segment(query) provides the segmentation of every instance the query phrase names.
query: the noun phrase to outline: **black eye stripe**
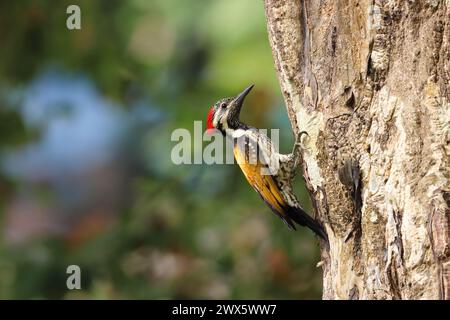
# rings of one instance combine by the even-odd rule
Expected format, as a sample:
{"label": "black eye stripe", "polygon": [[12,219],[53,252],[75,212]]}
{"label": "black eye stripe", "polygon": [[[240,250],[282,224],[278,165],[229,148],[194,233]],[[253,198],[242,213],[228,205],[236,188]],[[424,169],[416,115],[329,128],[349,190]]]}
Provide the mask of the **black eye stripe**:
{"label": "black eye stripe", "polygon": [[217,129],[223,133],[223,127],[221,122],[219,120],[217,127]]}

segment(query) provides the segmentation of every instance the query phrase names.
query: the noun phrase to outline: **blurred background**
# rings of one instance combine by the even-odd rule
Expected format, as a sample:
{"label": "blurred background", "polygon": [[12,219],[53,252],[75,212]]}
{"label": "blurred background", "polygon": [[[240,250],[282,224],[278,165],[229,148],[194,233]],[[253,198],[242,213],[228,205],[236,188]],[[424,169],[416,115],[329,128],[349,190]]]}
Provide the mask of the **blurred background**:
{"label": "blurred background", "polygon": [[[303,229],[292,232],[267,208],[247,183],[236,165],[174,165],[169,157],[176,142],[170,141],[171,134],[177,127],[193,131],[195,121],[205,121],[208,109],[219,98],[234,95],[250,84],[256,84],[243,109],[242,120],[261,128],[280,128],[281,152],[290,152],[294,140],[279,89],[266,32],[263,4],[261,0],[160,0],[0,1],[0,299],[30,298],[87,299],[174,299],[319,299],[321,294],[321,270],[315,267],[319,259],[317,244],[311,233]],[[82,290],[66,290],[67,265],[80,265]],[[81,7],[81,30],[68,30],[66,9],[72,3]],[[298,181],[296,191],[310,213],[311,209],[303,183]],[[192,152],[202,152],[200,145],[192,148]]]}

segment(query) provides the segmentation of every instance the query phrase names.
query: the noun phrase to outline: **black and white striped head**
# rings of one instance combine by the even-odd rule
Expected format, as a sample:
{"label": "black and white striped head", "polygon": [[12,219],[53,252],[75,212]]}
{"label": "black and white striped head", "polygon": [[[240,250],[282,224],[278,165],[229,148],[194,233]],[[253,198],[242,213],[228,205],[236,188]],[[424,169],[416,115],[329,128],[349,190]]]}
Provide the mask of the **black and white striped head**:
{"label": "black and white striped head", "polygon": [[220,100],[211,107],[208,113],[207,120],[207,130],[218,129],[224,134],[227,129],[237,129],[240,123],[239,121],[239,117],[242,105],[245,98],[250,91],[254,87],[251,85],[239,94],[234,97],[225,98]]}

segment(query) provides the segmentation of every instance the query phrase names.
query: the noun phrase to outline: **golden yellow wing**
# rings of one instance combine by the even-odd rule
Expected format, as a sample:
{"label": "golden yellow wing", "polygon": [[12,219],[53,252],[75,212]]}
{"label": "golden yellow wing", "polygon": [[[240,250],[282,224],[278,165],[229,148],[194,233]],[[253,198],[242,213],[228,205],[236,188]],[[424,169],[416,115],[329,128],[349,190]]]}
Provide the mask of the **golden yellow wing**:
{"label": "golden yellow wing", "polygon": [[248,155],[246,156],[245,148],[239,147],[239,145],[235,145],[234,150],[234,155],[236,160],[249,183],[255,189],[270,208],[291,228],[296,229],[290,218],[286,214],[285,210],[288,206],[276,183],[271,175],[266,175],[262,173],[266,166],[259,160],[254,163],[249,163],[248,159]]}

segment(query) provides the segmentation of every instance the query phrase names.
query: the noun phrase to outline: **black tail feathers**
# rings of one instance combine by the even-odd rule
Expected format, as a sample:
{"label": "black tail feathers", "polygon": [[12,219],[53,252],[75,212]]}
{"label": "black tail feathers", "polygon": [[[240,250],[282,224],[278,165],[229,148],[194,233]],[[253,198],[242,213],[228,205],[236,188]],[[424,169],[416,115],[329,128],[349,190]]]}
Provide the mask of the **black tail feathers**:
{"label": "black tail feathers", "polygon": [[[323,227],[320,223],[310,216],[302,209],[298,207],[290,207],[285,211],[288,217],[301,226],[305,226],[312,230],[316,235],[327,241],[328,241],[327,235]],[[291,227],[295,228],[292,223]]]}

